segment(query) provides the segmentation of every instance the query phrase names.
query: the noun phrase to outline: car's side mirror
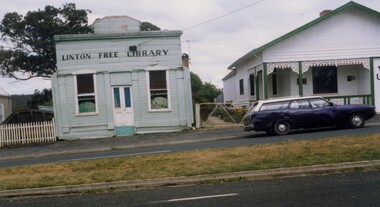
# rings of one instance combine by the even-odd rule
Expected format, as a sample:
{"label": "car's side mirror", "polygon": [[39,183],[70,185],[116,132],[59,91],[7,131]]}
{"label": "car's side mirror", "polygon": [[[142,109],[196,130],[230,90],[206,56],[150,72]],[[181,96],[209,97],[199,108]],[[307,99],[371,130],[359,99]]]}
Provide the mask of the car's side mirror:
{"label": "car's side mirror", "polygon": [[334,106],[334,103],[330,102],[329,101],[329,106]]}

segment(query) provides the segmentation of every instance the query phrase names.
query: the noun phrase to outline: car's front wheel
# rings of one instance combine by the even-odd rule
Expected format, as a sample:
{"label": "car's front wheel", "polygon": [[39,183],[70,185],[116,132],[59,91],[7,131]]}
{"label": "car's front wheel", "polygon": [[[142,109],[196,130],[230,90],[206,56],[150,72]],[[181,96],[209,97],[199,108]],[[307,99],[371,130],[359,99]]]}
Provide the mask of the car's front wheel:
{"label": "car's front wheel", "polygon": [[285,121],[279,121],[275,123],[273,127],[273,131],[274,131],[276,135],[286,135],[290,133],[291,129],[291,127],[289,123]]}
{"label": "car's front wheel", "polygon": [[349,121],[349,126],[352,128],[361,128],[363,127],[365,123],[365,119],[363,115],[360,113],[355,113],[351,115]]}

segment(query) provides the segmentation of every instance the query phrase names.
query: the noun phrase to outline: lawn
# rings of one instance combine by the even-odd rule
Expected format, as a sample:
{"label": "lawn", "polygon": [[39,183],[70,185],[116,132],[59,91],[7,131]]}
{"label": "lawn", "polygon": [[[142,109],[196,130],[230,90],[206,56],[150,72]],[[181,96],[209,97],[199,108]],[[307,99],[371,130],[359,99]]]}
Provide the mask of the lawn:
{"label": "lawn", "polygon": [[151,179],[157,178],[222,173],[301,166],[368,160],[380,160],[380,134],[369,134],[369,135],[329,138],[307,141],[291,141],[278,143],[219,149],[211,149],[149,155],[82,161],[15,167],[0,168],[0,190],[56,186],[132,180]]}

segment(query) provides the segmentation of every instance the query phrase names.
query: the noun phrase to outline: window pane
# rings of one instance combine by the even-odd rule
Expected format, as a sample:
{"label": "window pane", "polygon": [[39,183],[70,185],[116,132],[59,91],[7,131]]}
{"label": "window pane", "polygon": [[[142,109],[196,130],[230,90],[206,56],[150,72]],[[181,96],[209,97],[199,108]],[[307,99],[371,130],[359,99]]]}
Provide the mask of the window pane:
{"label": "window pane", "polygon": [[323,99],[310,99],[310,102],[312,106],[312,108],[319,108],[324,106],[328,106],[329,104],[328,102]]}
{"label": "window pane", "polygon": [[165,89],[167,88],[166,79],[166,71],[151,71],[149,72],[150,82],[150,89]]}
{"label": "window pane", "polygon": [[263,104],[260,110],[261,111],[272,110],[287,109],[289,104],[289,102],[287,101],[283,101],[281,102],[275,102],[271,103]]}
{"label": "window pane", "polygon": [[239,80],[240,91],[240,95],[244,95],[244,80],[242,79]]}
{"label": "window pane", "polygon": [[149,73],[150,93],[151,105],[151,109],[167,109],[168,107],[168,92],[166,80],[166,71],[150,71]]}
{"label": "window pane", "polygon": [[168,108],[168,100],[167,91],[165,90],[154,90],[156,91],[151,91],[151,108],[154,109],[163,109]]}
{"label": "window pane", "polygon": [[77,89],[78,94],[85,94],[94,93],[94,89],[93,74],[84,74],[80,75],[77,75]]}
{"label": "window pane", "polygon": [[249,77],[250,81],[250,95],[253,96],[255,95],[255,77],[252,73]]}
{"label": "window pane", "polygon": [[80,96],[79,98],[78,96],[79,113],[96,112],[95,101],[95,96]]}
{"label": "window pane", "polygon": [[114,98],[114,106],[115,108],[119,108],[121,107],[120,102],[120,97],[119,88],[113,88]]}
{"label": "window pane", "polygon": [[129,87],[125,87],[124,89],[125,105],[126,108],[130,108],[131,106],[131,102],[130,89]]}
{"label": "window pane", "polygon": [[290,106],[290,108],[295,109],[307,109],[311,108],[309,102],[306,100],[295,100],[294,102],[293,100]]}
{"label": "window pane", "polygon": [[335,66],[326,66],[322,67],[313,67],[312,71],[313,77],[313,90],[314,94],[325,93],[337,93],[337,67]]}
{"label": "window pane", "polygon": [[5,119],[4,114],[4,108],[3,104],[0,104],[0,122],[1,122]]}

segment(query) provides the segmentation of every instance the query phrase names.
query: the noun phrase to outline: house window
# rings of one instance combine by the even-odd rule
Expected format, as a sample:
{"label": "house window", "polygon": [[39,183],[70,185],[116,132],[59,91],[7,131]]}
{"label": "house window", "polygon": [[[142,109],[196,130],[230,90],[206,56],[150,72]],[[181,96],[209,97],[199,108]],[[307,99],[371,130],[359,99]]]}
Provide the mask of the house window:
{"label": "house window", "polygon": [[255,78],[254,74],[250,74],[249,78],[250,84],[250,94],[251,96],[255,96]]}
{"label": "house window", "polygon": [[4,116],[4,105],[2,104],[0,104],[0,124],[3,120],[4,122],[5,117]]}
{"label": "house window", "polygon": [[80,74],[75,76],[76,78],[76,84],[77,92],[76,90],[77,104],[77,114],[87,114],[96,113],[97,111],[96,101],[95,84],[94,82],[95,78],[95,74]]}
{"label": "house window", "polygon": [[320,67],[314,67],[312,68],[313,82],[313,93],[315,94],[330,93],[337,93],[337,67],[335,66],[324,66]]}
{"label": "house window", "polygon": [[245,80],[241,79],[240,78],[239,83],[240,95],[244,95],[244,81]]}
{"label": "house window", "polygon": [[158,71],[150,71],[148,72],[149,76],[149,88],[150,110],[165,110],[170,109],[169,104],[169,100],[167,78],[167,71],[165,70],[160,70]]}

